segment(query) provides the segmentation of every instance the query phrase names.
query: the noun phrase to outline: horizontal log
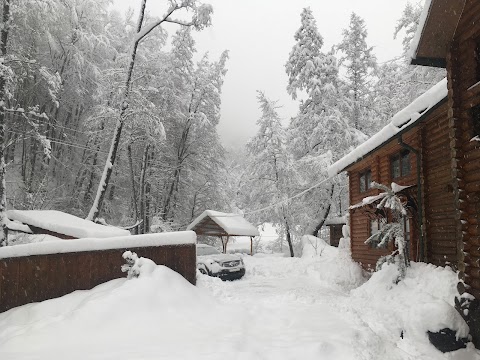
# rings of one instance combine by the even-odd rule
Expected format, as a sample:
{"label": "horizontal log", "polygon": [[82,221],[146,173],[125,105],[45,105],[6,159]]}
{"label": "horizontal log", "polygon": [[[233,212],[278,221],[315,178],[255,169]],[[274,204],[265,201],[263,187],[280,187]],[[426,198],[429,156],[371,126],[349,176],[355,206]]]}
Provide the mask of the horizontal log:
{"label": "horizontal log", "polygon": [[480,180],[478,181],[474,181],[466,183],[464,189],[465,187],[465,191],[470,192],[479,192],[480,190]]}

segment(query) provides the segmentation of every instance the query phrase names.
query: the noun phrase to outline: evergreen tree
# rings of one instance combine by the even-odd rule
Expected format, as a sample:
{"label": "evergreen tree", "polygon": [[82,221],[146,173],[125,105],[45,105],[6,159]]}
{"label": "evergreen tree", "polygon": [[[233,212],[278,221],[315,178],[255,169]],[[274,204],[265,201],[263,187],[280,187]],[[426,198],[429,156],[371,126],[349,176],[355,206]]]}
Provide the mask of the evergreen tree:
{"label": "evergreen tree", "polygon": [[349,106],[348,117],[352,126],[364,132],[368,128],[365,124],[367,115],[366,109],[370,91],[370,86],[368,77],[376,66],[376,61],[372,47],[368,47],[366,42],[367,32],[366,26],[364,20],[354,13],[351,14],[349,27],[343,30],[343,40],[337,47],[343,54],[339,62],[344,65],[346,69],[346,90]]}
{"label": "evergreen tree", "polygon": [[249,155],[247,169],[250,176],[243,185],[243,192],[246,199],[246,204],[249,208],[258,209],[272,204],[279,203],[279,205],[251,215],[255,223],[263,223],[267,222],[279,225],[285,234],[289,246],[290,256],[294,256],[292,228],[290,217],[290,211],[286,203],[280,203],[289,195],[289,185],[292,175],[291,163],[287,154],[285,146],[286,134],[279,117],[276,102],[268,100],[262,92],[258,92],[257,96],[262,114],[257,123],[260,129],[246,147]]}
{"label": "evergreen tree", "polygon": [[[323,41],[317,29],[315,20],[312,15],[311,10],[307,8],[302,11],[301,18],[301,26],[295,35],[296,42],[290,54],[286,67],[286,71],[289,78],[288,91],[294,99],[300,91],[306,92],[306,99],[301,102],[298,115],[291,119],[288,129],[288,150],[294,157],[297,176],[294,182],[297,190],[301,191],[309,188],[327,178],[326,169],[328,163],[341,157],[349,149],[365,139],[364,135],[350,125],[343,111],[347,108],[348,103],[342,90],[342,83],[339,77],[337,60],[333,52],[323,53],[321,49]],[[323,185],[314,187],[305,195],[297,199],[294,204],[298,210],[296,224],[304,231],[317,235],[330,211],[332,202],[340,187],[336,188],[334,184],[326,181]]]}

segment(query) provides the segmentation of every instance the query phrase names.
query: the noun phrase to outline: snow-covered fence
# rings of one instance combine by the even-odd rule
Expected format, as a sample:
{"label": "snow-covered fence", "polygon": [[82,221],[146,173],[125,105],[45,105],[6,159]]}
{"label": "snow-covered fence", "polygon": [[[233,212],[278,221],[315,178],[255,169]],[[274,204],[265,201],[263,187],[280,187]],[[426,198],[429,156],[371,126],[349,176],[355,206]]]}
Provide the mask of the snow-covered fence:
{"label": "snow-covered fence", "polygon": [[27,244],[0,248],[0,312],[28,303],[37,302],[65,295],[76,290],[86,290],[113,279],[126,276],[121,270],[124,260],[122,256],[125,250],[131,250],[140,256],[149,258],[159,265],[164,265],[179,273],[194,285],[196,280],[196,234],[190,231],[172,233],[137,235],[104,239],[87,239],[67,240]]}

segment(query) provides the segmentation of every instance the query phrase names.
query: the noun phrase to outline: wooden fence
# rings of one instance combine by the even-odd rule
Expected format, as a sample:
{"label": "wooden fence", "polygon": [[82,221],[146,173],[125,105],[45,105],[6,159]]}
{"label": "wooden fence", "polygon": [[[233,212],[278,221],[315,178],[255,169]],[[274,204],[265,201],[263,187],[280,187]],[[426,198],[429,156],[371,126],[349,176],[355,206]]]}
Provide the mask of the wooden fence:
{"label": "wooden fence", "polygon": [[[76,290],[88,290],[100,284],[116,278],[126,277],[126,274],[121,272],[121,265],[125,263],[122,255],[126,248],[118,249],[99,250],[28,256],[6,258],[0,259],[0,312],[28,303],[37,302],[65,295]],[[135,252],[140,257],[150,258],[157,264],[164,265],[181,274],[193,285],[196,281],[196,253],[195,244],[151,246],[143,247],[129,247],[128,250]]]}

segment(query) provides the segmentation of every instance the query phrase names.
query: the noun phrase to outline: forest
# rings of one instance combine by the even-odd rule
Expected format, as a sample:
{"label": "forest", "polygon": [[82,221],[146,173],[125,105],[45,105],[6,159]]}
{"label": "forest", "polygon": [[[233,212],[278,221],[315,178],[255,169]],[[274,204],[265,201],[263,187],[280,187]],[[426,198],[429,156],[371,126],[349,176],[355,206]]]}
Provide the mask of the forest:
{"label": "forest", "polygon": [[[54,209],[99,222],[122,226],[138,225],[138,233],[182,230],[205,209],[242,213],[254,224],[275,224],[282,242],[286,239],[293,257],[297,239],[304,234],[318,234],[328,216],[341,216],[346,209],[347,195],[346,176],[329,179],[326,167],[383,127],[393,115],[445,76],[443,70],[409,65],[409,44],[416,30],[421,10],[419,5],[407,5],[392,36],[403,36],[404,53],[389,61],[378,64],[373,48],[368,45],[367,23],[353,12],[341,42],[327,50],[312,12],[308,7],[295,17],[298,27],[285,69],[288,79],[285,87],[292,99],[300,99],[299,112],[284,125],[277,111],[280,104],[263,92],[256,94],[261,114],[256,135],[242,149],[226,152],[217,133],[220,116],[222,87],[228,68],[228,48],[217,58],[197,52],[194,34],[210,25],[213,7],[193,0],[171,0],[166,2],[163,18],[150,17],[143,0],[140,9],[123,14],[113,8],[110,0],[4,0],[2,8],[0,94],[0,143],[2,152],[0,170],[2,182],[0,212],[5,219],[5,209]],[[169,34],[163,27],[164,22],[174,24],[177,30]],[[6,244],[6,220],[0,243]]]}

